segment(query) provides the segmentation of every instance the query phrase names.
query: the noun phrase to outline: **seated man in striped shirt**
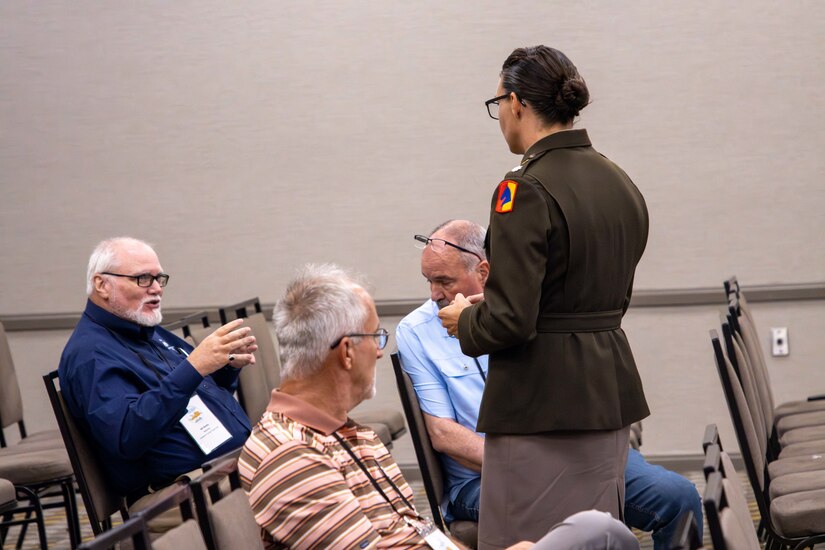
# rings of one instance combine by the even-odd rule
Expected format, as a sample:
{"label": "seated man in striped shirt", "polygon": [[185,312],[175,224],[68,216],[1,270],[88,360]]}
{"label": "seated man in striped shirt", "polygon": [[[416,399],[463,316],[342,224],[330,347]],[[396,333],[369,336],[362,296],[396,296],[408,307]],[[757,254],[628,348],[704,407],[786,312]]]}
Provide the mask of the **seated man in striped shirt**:
{"label": "seated man in striped shirt", "polygon": [[[459,548],[415,510],[412,491],[394,460],[373,431],[350,420],[348,412],[375,393],[375,367],[387,342],[388,332],[381,327],[373,300],[360,284],[339,268],[328,266],[309,266],[288,286],[285,297],[276,306],[273,317],[282,355],[281,386],[273,392],[267,409],[247,440],[239,461],[239,470],[266,547],[275,548]],[[571,517],[549,534],[556,542],[536,545],[536,549],[571,548],[570,536],[576,541],[575,548],[639,548],[635,538],[623,525],[600,512],[590,511],[580,518]],[[533,543],[519,543],[511,548],[533,548]]]}

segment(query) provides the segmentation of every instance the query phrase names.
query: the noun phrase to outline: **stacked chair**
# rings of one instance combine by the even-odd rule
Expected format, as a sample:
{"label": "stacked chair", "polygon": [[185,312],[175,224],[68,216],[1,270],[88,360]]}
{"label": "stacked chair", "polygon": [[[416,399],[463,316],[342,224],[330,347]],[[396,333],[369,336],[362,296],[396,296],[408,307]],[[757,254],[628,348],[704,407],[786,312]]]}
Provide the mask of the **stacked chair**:
{"label": "stacked chair", "polygon": [[[825,539],[825,423],[822,400],[801,400],[775,406],[767,370],[750,313],[735,280],[729,280],[725,286],[730,288],[729,301],[721,327],[722,337],[713,329],[710,335],[717,368],[736,435],[761,518],[761,524],[768,548],[804,547]],[[730,491],[723,488],[719,495],[710,495],[720,513],[730,499]]]}
{"label": "stacked chair", "polygon": [[705,460],[703,468],[706,481],[706,487],[703,499],[708,528],[714,550],[744,550],[759,549],[760,545],[740,479],[729,456],[722,448],[716,425],[712,424],[707,427],[704,446]]}
{"label": "stacked chair", "polygon": [[[73,471],[68,455],[56,431],[46,431],[28,435],[23,418],[23,407],[21,394],[4,326],[0,323],[0,477],[12,483],[16,490],[17,498],[28,502],[29,509],[36,514],[37,510],[60,507],[65,510],[69,535],[74,547],[79,543],[80,530],[73,483]],[[21,437],[18,443],[7,444],[4,429],[16,423]],[[21,546],[29,522],[22,522],[17,546]],[[0,541],[4,542],[8,530],[4,526],[0,531]],[[46,536],[41,533],[41,540]]]}
{"label": "stacked chair", "polygon": [[[80,550],[106,550],[120,543],[122,547],[129,547],[123,543],[128,541],[135,550],[179,550],[183,548],[194,550],[208,550],[199,525],[194,518],[191,490],[186,483],[181,482],[164,491],[164,497],[120,525],[96,536],[93,540],[80,546]],[[178,506],[184,522],[152,540],[146,526],[152,519]]]}

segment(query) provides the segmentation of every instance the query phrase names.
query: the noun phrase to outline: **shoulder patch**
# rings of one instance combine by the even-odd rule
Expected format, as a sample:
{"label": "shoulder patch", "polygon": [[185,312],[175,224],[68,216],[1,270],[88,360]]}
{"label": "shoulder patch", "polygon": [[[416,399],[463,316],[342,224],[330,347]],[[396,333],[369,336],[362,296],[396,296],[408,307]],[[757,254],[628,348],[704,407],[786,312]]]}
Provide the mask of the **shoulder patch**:
{"label": "shoulder patch", "polygon": [[495,209],[495,212],[500,213],[507,213],[512,211],[514,206],[514,201],[518,186],[517,182],[510,180],[506,180],[499,183],[498,192]]}

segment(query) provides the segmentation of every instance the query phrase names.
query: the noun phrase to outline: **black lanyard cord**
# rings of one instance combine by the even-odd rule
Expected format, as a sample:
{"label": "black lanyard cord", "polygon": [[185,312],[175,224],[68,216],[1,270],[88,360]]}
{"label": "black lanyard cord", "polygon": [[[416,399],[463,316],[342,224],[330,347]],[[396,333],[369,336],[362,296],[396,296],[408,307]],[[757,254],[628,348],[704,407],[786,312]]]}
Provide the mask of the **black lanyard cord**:
{"label": "black lanyard cord", "polygon": [[[399,517],[403,515],[395,506],[380,486],[377,481],[370,473],[362,461],[358,458],[350,447],[345,441],[337,432],[333,432],[334,436],[367,477],[374,487],[388,503]],[[379,464],[378,468],[394,490],[399,496],[406,506],[415,514],[416,518],[420,518],[414,507],[406,498],[401,491],[388,475],[383,470]]]}
{"label": "black lanyard cord", "polygon": [[478,359],[479,358],[474,358],[477,368],[484,382],[486,383],[486,376]]}

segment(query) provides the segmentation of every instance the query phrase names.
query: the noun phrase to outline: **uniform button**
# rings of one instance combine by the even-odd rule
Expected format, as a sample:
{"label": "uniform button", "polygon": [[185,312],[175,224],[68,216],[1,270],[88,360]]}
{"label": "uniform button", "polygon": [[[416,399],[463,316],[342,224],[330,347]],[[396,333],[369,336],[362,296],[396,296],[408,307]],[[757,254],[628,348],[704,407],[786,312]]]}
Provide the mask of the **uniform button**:
{"label": "uniform button", "polygon": [[463,365],[464,370],[468,370],[470,368],[466,365],[467,364]]}

